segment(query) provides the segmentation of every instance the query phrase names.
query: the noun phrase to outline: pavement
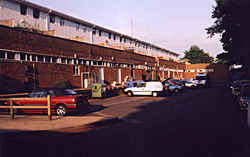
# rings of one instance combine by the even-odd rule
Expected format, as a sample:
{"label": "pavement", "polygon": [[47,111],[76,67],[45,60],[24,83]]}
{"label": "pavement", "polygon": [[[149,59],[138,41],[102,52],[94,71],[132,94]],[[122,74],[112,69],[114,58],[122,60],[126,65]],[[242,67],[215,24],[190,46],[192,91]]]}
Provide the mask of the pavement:
{"label": "pavement", "polygon": [[[80,127],[86,130],[88,130],[88,128],[93,127],[99,125],[103,125],[104,123],[108,123],[111,121],[117,120],[118,118],[114,116],[104,114],[97,111],[95,112],[94,110],[94,112],[87,114],[83,115],[69,116],[62,117],[56,116],[52,116],[52,120],[48,120],[48,116],[46,115],[15,115],[15,119],[11,120],[10,114],[9,116],[8,113],[0,113],[0,133],[16,132],[23,131],[54,131],[67,130],[67,127],[71,129],[75,127],[79,128]],[[89,103],[95,104],[99,104],[105,100],[103,99],[90,99]]]}

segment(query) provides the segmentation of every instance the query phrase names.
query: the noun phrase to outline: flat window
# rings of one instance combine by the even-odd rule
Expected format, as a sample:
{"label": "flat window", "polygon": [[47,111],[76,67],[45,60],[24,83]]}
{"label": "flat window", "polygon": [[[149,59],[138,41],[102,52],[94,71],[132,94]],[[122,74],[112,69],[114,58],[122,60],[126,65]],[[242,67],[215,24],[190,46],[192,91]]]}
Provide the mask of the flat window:
{"label": "flat window", "polygon": [[109,34],[109,39],[111,39],[111,35],[112,36],[110,32]]}
{"label": "flat window", "polygon": [[21,15],[27,15],[27,6],[22,4],[20,6],[20,11]]}
{"label": "flat window", "polygon": [[116,35],[114,33],[113,38],[113,40],[116,40]]}
{"label": "flat window", "polygon": [[56,57],[52,57],[52,63],[56,63],[57,62],[57,58]]}
{"label": "flat window", "polygon": [[60,18],[60,26],[64,26],[64,18]]}
{"label": "flat window", "polygon": [[126,43],[126,38],[124,38],[124,43]]}
{"label": "flat window", "polygon": [[37,58],[39,62],[43,62],[43,56],[38,55]]}
{"label": "flat window", "polygon": [[24,61],[25,61],[25,58],[26,54],[20,54],[20,59]]}
{"label": "flat window", "polygon": [[37,19],[41,18],[40,17],[40,11],[37,9],[33,8],[33,17]]}
{"label": "flat window", "polygon": [[5,57],[5,52],[4,51],[0,51],[0,59],[4,59]]}
{"label": "flat window", "polygon": [[45,58],[45,62],[50,63],[50,58],[52,57],[46,56]]}
{"label": "flat window", "polygon": [[76,23],[76,31],[79,31],[80,26],[79,23]]}
{"label": "flat window", "polygon": [[32,61],[36,61],[36,55],[32,55]]}
{"label": "flat window", "polygon": [[84,33],[85,31],[86,33],[87,27],[83,25],[81,28]]}
{"label": "flat window", "polygon": [[74,65],[73,68],[73,74],[77,76],[81,75],[80,74],[80,66],[76,65]]}
{"label": "flat window", "polygon": [[61,63],[65,64],[66,62],[66,58],[61,58]]}
{"label": "flat window", "polygon": [[50,23],[55,23],[55,15],[51,14],[50,15]]}
{"label": "flat window", "polygon": [[122,42],[122,37],[120,37],[120,42]]}
{"label": "flat window", "polygon": [[102,61],[98,61],[98,65],[101,66],[103,65],[103,62]]}
{"label": "flat window", "polygon": [[94,28],[92,32],[93,32],[94,36],[96,33],[96,29]]}
{"label": "flat window", "polygon": [[67,63],[69,64],[73,64],[72,59],[67,59]]}
{"label": "flat window", "polygon": [[26,56],[26,61],[31,61],[31,56],[32,55],[28,54]]}
{"label": "flat window", "polygon": [[103,31],[99,30],[99,36],[102,36],[102,32]]}

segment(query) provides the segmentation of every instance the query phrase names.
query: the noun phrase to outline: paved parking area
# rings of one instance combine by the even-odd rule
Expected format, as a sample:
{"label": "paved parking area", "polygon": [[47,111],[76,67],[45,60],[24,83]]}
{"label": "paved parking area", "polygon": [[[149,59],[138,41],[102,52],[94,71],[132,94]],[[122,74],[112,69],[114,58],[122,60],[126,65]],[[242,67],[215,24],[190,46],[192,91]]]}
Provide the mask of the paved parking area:
{"label": "paved parking area", "polygon": [[91,116],[99,116],[103,115],[111,117],[118,117],[123,120],[117,123],[96,129],[86,131],[81,127],[76,127],[67,129],[63,129],[59,132],[55,131],[29,132],[11,133],[0,134],[0,142],[2,138],[4,156],[14,156],[18,155],[25,156],[50,156],[86,156],[97,157],[105,155],[118,157],[139,156],[149,157],[158,156],[168,156],[175,157],[186,156],[199,157],[203,156],[208,157],[220,157],[224,156],[241,157],[246,157],[250,156],[250,135],[249,130],[240,124],[240,116],[238,106],[234,104],[229,89],[221,85],[203,89],[186,90],[180,93],[163,97],[131,97],[121,96],[104,99],[91,100],[91,105],[90,110],[95,111],[86,115]]}

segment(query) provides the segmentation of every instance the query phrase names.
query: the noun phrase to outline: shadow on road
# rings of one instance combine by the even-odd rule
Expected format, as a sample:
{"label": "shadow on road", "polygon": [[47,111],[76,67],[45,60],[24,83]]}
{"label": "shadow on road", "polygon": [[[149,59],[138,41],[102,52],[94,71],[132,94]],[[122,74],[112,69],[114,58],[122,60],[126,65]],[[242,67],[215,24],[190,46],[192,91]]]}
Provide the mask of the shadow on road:
{"label": "shadow on road", "polygon": [[89,131],[80,130],[76,133],[40,132],[26,132],[2,134],[0,138],[2,142],[2,152],[3,156],[14,156],[18,155],[25,156],[91,156],[120,156],[134,156],[142,156],[146,157],[155,156],[163,156],[180,157],[185,156],[200,157],[208,156],[206,157],[239,156],[249,156],[249,130],[240,125],[240,116],[238,107],[234,104],[229,92],[226,87],[213,87],[206,89],[198,89],[190,92],[174,95],[169,99],[158,101],[138,107],[139,111],[131,114],[114,125],[103,126]]}

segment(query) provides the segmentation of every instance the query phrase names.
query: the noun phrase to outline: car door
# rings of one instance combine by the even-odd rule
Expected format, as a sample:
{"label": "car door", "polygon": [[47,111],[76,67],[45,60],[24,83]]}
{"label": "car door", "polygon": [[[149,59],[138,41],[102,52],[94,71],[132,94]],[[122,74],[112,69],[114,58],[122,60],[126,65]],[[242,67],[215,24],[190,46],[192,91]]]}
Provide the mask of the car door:
{"label": "car door", "polygon": [[[39,91],[35,92],[31,95],[29,97],[30,99],[24,101],[22,105],[31,106],[42,106],[47,105],[47,98],[46,100],[47,92],[45,91]],[[23,112],[28,113],[43,113],[44,109],[23,109]],[[42,98],[44,99],[39,99]]]}
{"label": "car door", "polygon": [[146,83],[142,83],[138,84],[135,88],[134,86],[133,94],[136,95],[145,95],[145,87]]}
{"label": "car door", "polygon": [[150,86],[149,82],[148,84],[147,82],[144,89],[144,95],[152,95],[152,91],[154,91],[154,86]]}

